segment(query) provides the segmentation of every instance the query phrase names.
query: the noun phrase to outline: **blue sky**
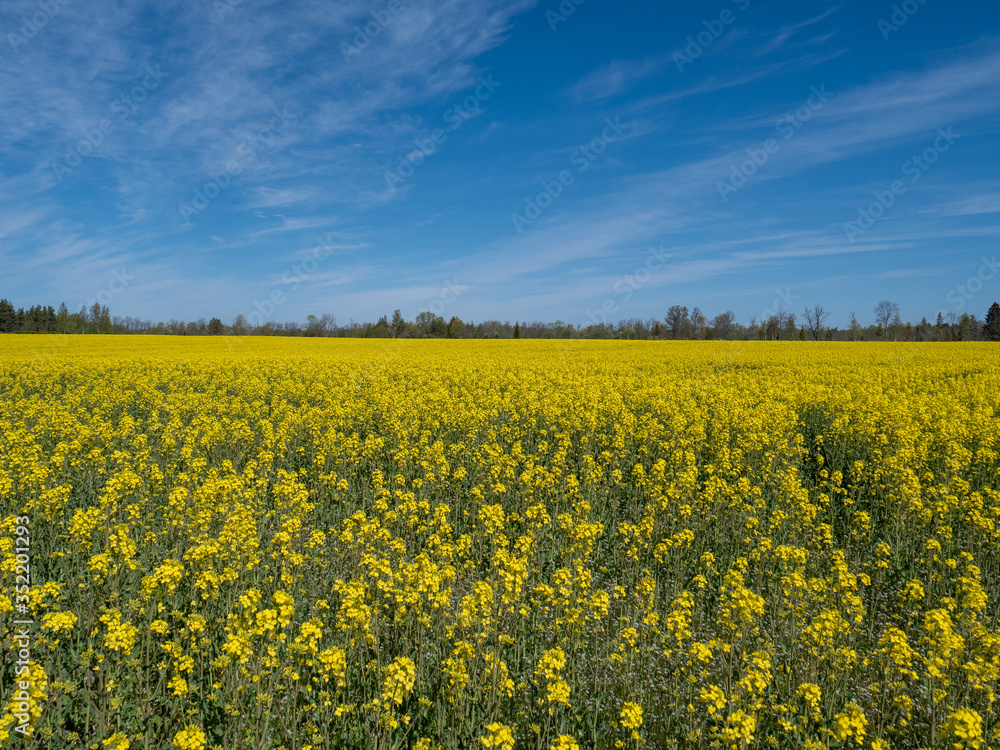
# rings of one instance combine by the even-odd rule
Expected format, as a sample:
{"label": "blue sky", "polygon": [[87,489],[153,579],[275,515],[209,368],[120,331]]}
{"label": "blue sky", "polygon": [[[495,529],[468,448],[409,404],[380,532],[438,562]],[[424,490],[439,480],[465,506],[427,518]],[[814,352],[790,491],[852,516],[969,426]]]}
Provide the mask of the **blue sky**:
{"label": "blue sky", "polygon": [[17,305],[108,302],[113,313],[156,319],[244,316],[283,321],[331,312],[343,324],[401,310],[409,319],[424,309],[465,318],[586,322],[663,316],[670,304],[697,305],[709,316],[731,308],[743,323],[781,305],[800,315],[806,305],[823,304],[842,328],[853,310],[866,324],[880,299],[898,301],[905,319],[969,310],[981,318],[1000,293],[1000,180],[1000,7],[983,0],[954,5],[938,0],[841,4],[739,0],[670,3],[534,0],[404,0],[331,3],[253,0],[157,3],[14,0],[0,8],[0,292]]}

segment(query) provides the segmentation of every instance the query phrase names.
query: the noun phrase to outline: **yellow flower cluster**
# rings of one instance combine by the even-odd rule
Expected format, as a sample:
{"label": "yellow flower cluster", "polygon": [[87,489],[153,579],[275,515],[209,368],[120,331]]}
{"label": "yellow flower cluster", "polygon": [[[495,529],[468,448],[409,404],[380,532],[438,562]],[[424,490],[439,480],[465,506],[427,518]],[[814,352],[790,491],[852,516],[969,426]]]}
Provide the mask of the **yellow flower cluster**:
{"label": "yellow flower cluster", "polygon": [[949,716],[944,729],[951,734],[956,741],[953,745],[959,750],[969,749],[977,750],[983,745],[983,723],[982,718],[977,712],[966,709],[960,709]]}
{"label": "yellow flower cluster", "polygon": [[[110,650],[126,655],[132,652],[139,634],[139,629],[130,623],[121,621],[121,613],[117,608],[103,615],[99,619],[106,627],[106,632],[104,636],[104,645]],[[94,635],[98,634],[95,629]]]}
{"label": "yellow flower cluster", "polygon": [[103,750],[129,750],[131,743],[127,736],[121,732],[116,732],[102,742],[102,746]]}
{"label": "yellow flower cluster", "polygon": [[641,706],[633,702],[626,702],[621,710],[620,715],[622,726],[630,730],[636,730],[642,725],[643,717],[643,712]]}
{"label": "yellow flower cluster", "polygon": [[412,689],[415,681],[415,665],[411,659],[404,657],[395,659],[386,669],[386,675],[384,680],[381,694],[384,701],[400,705]]}
{"label": "yellow flower cluster", "polygon": [[206,746],[206,735],[200,727],[190,726],[177,733],[173,740],[173,743],[177,750],[205,750]]}
{"label": "yellow flower cluster", "polygon": [[41,625],[42,629],[58,633],[58,632],[71,631],[78,621],[78,617],[73,612],[57,612],[46,614],[43,618]]}
{"label": "yellow flower cluster", "polygon": [[847,704],[845,711],[837,714],[834,718],[834,735],[839,742],[846,742],[850,739],[859,745],[863,745],[868,724],[864,711],[856,704],[852,702]]}
{"label": "yellow flower cluster", "polygon": [[498,750],[514,750],[515,742],[511,729],[507,726],[499,722],[495,722],[485,727],[487,734],[481,737],[480,741],[483,746],[487,748],[495,748]]}

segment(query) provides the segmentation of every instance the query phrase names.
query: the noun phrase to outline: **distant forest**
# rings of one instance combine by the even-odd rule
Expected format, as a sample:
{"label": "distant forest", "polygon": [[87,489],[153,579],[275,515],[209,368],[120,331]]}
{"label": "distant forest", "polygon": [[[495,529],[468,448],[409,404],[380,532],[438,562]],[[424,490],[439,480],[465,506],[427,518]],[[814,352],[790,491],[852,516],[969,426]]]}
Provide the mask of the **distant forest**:
{"label": "distant forest", "polygon": [[229,325],[216,316],[209,320],[156,322],[111,314],[108,306],[97,304],[71,313],[63,303],[58,308],[40,305],[16,309],[8,299],[0,299],[0,333],[116,334],[201,335],[216,336],[239,335],[382,338],[559,339],[719,340],[932,341],[1000,341],[1000,304],[994,301],[981,321],[969,312],[938,314],[933,323],[924,318],[917,324],[901,320],[898,304],[883,300],[874,310],[871,322],[863,326],[852,311],[848,328],[842,329],[826,325],[831,313],[821,306],[806,307],[800,317],[782,308],[741,325],[730,310],[708,319],[697,307],[670,306],[663,319],[623,319],[616,323],[596,322],[582,327],[557,321],[551,323],[489,320],[475,324],[453,316],[449,319],[425,310],[409,322],[399,310],[374,322],[338,324],[334,315],[310,316],[303,322],[256,321],[239,314]]}

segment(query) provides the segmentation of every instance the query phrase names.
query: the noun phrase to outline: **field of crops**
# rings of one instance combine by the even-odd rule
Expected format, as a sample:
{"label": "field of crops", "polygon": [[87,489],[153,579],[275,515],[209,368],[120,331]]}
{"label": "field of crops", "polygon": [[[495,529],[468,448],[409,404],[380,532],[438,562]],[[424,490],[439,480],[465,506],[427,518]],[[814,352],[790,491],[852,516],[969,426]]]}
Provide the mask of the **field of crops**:
{"label": "field of crops", "polygon": [[0,744],[31,748],[287,748],[766,748],[1000,748],[995,691],[1000,670],[1000,348],[987,344],[869,344],[466,341],[0,336]]}

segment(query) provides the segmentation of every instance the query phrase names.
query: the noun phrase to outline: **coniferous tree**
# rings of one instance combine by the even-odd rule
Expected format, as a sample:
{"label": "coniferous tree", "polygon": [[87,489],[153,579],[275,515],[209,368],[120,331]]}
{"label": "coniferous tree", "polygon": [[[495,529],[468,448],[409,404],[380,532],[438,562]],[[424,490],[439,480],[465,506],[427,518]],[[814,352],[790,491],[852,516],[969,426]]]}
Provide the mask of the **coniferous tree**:
{"label": "coniferous tree", "polygon": [[15,331],[16,323],[16,315],[15,310],[11,302],[6,299],[0,299],[0,333],[10,333]]}
{"label": "coniferous tree", "polygon": [[983,338],[988,341],[1000,341],[1000,304],[993,302],[988,311],[982,328]]}
{"label": "coniferous tree", "polygon": [[939,310],[934,327],[935,331],[935,341],[947,341],[951,340],[950,328],[945,321],[943,314]]}

